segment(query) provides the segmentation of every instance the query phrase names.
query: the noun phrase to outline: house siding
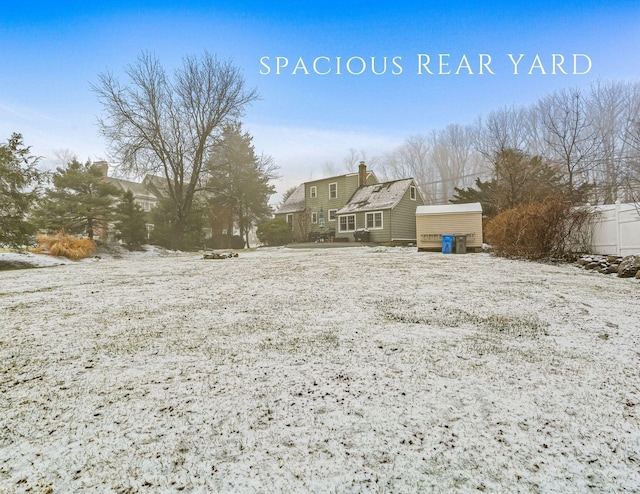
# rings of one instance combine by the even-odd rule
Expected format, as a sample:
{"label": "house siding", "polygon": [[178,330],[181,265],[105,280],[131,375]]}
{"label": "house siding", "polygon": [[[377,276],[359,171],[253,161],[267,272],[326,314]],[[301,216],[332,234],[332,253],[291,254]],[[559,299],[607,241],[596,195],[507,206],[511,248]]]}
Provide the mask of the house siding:
{"label": "house siding", "polygon": [[[353,233],[338,233],[339,226],[337,216],[334,221],[329,221],[328,214],[328,210],[338,210],[344,206],[350,199],[358,187],[358,173],[324,179],[316,181],[305,183],[307,213],[310,217],[313,212],[320,214],[321,208],[324,215],[324,228],[321,228],[319,223],[313,224],[309,221],[309,232],[316,231],[320,231],[326,228],[335,228],[337,237],[353,239]],[[337,184],[337,198],[330,198],[330,185],[334,183]],[[317,195],[314,199],[310,197],[310,189],[315,186],[317,189]],[[378,181],[372,173],[367,178],[375,183]],[[356,217],[357,228],[361,227],[362,222]]]}
{"label": "house siding", "polygon": [[[368,213],[381,212],[383,217],[383,229],[369,229],[370,233],[370,242],[381,243],[388,242],[391,235],[391,210],[382,210],[372,211],[356,213],[356,228],[366,228],[366,214]],[[351,233],[351,239],[353,239],[353,235]]]}
{"label": "house siding", "polygon": [[391,214],[393,215],[392,230],[390,234],[390,241],[404,241],[409,240],[416,243],[416,229],[415,212],[417,207],[424,204],[419,192],[416,189],[416,200],[410,199],[410,192],[408,188],[399,204],[392,210]]}

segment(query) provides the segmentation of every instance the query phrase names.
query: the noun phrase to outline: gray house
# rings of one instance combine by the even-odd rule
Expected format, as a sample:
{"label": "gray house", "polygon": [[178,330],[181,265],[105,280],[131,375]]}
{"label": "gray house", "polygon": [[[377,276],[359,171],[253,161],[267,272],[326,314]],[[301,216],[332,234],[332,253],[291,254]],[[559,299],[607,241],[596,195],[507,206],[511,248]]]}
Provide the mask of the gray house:
{"label": "gray house", "polygon": [[337,222],[336,239],[345,238],[353,238],[353,234],[358,230],[366,229],[369,233],[370,241],[378,243],[388,243],[399,244],[416,242],[416,231],[415,216],[416,208],[425,204],[413,179],[403,179],[394,181],[363,186],[359,187],[350,199],[336,214]]}
{"label": "gray house", "polygon": [[379,243],[416,243],[415,212],[417,207],[425,204],[413,179],[406,179],[380,183],[374,173],[367,169],[364,162],[360,162],[358,172],[316,180],[300,184],[275,213],[276,218],[285,219],[291,227],[295,241],[302,242],[312,239],[315,233],[331,231],[330,238],[339,241],[354,241],[359,230],[368,230],[369,241]]}

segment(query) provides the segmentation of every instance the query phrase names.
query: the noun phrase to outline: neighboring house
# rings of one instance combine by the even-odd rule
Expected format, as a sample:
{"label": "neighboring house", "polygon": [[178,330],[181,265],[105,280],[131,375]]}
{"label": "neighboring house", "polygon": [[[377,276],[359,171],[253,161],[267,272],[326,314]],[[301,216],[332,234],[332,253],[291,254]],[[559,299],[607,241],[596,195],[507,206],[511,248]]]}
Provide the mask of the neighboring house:
{"label": "neighboring house", "polygon": [[415,213],[415,218],[417,238],[417,246],[419,251],[440,251],[442,247],[442,235],[464,235],[466,239],[466,250],[478,252],[482,250],[483,241],[482,222],[482,208],[480,203],[470,203],[468,204],[455,204],[424,206],[418,207]]}
{"label": "neighboring house", "polygon": [[145,177],[142,183],[135,182],[116,178],[108,176],[109,166],[107,162],[99,161],[94,164],[102,169],[104,178],[107,182],[117,187],[120,191],[125,192],[131,191],[135,202],[142,207],[145,212],[149,212],[154,208],[158,206],[160,200],[163,196],[161,191],[163,182],[162,177],[154,177],[149,175]]}
{"label": "neighboring house", "polygon": [[[135,201],[145,212],[149,213],[158,206],[161,200],[169,196],[167,183],[165,178],[153,175],[146,175],[141,183],[116,178],[108,176],[109,166],[106,161],[99,161],[94,163],[102,169],[104,179],[123,192],[131,191]],[[229,235],[235,235],[239,234],[230,218],[234,215],[226,208],[220,207],[208,213],[209,226],[203,229],[204,238],[209,239],[214,235],[219,238],[227,235],[230,222],[233,229]],[[148,221],[146,225],[148,239],[154,226],[150,221],[152,215],[147,215]],[[103,239],[115,240],[112,227],[106,235],[102,234]],[[254,230],[249,233],[249,241],[254,244],[258,242]]]}
{"label": "neighboring house", "polygon": [[380,183],[372,171],[367,170],[365,163],[361,161],[358,172],[307,182],[300,185],[275,213],[276,218],[285,219],[291,226],[295,241],[302,242],[314,237],[314,234],[330,231],[337,241],[353,241],[355,231],[363,229],[368,229],[371,241],[383,243],[400,242],[404,243],[415,242],[415,211],[417,206],[423,204],[422,198],[412,179],[407,179],[384,183]]}
{"label": "neighboring house", "polygon": [[285,201],[275,213],[275,217],[285,220],[289,224],[295,240],[302,241],[303,236],[305,239],[308,232],[308,221],[306,221],[305,196],[305,184],[300,184],[294,191]]}
{"label": "neighboring house", "polygon": [[[132,192],[135,202],[147,213],[157,207],[163,195],[162,191],[164,185],[163,178],[149,175],[144,178],[142,183],[135,182],[116,178],[108,176],[109,166],[107,162],[103,161],[99,161],[94,164],[102,169],[104,180],[113,185],[123,192]],[[147,230],[146,235],[148,239],[153,228],[153,224],[149,222],[145,225]],[[114,240],[113,232],[110,227],[105,239]]]}

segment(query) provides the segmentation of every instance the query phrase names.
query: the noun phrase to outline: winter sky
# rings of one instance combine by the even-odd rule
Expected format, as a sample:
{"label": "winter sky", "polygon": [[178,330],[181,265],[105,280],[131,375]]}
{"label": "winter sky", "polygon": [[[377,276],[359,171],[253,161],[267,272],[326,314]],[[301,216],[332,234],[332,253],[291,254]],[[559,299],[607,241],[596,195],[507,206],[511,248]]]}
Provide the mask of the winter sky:
{"label": "winter sky", "polygon": [[69,150],[83,160],[109,159],[107,144],[97,131],[96,120],[103,109],[90,85],[97,83],[99,73],[110,71],[118,75],[143,52],[154,53],[169,71],[180,64],[185,55],[201,55],[205,50],[240,67],[248,85],[257,89],[262,98],[249,107],[243,122],[253,135],[256,150],[272,156],[280,169],[279,193],[298,182],[321,177],[324,162],[340,166],[351,148],[373,156],[389,151],[413,134],[432,132],[452,123],[467,124],[499,107],[528,104],[556,89],[588,86],[596,80],[640,80],[640,5],[637,1],[497,2],[397,2],[199,1],[38,2],[27,0],[4,7],[0,14],[0,50],[3,59],[0,74],[0,138],[3,142],[15,131],[23,134],[25,143],[51,167],[57,150]]}

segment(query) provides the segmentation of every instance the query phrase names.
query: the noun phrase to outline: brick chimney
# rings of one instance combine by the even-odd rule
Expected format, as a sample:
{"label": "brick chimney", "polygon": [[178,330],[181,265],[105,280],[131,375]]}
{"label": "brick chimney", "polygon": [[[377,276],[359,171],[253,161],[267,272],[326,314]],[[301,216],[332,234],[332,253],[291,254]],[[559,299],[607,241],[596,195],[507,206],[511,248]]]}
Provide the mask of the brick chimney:
{"label": "brick chimney", "polygon": [[364,161],[360,161],[359,166],[359,175],[358,183],[359,187],[363,187],[366,186],[366,174],[367,176],[366,166]]}
{"label": "brick chimney", "polygon": [[106,178],[108,177],[108,173],[109,167],[108,163],[105,161],[97,161],[93,163],[93,165],[101,169],[103,174],[103,177]]}

